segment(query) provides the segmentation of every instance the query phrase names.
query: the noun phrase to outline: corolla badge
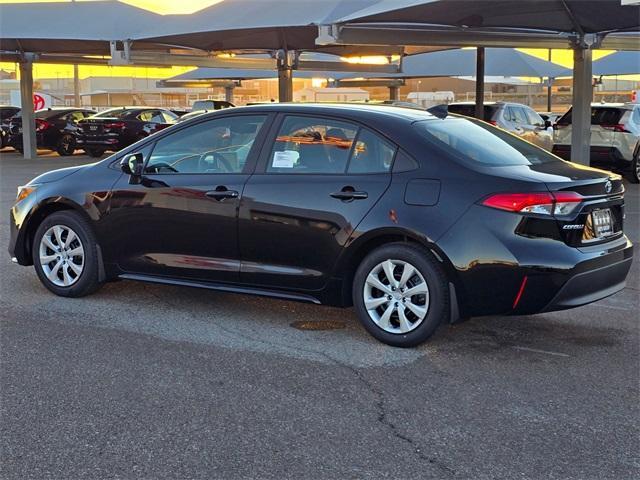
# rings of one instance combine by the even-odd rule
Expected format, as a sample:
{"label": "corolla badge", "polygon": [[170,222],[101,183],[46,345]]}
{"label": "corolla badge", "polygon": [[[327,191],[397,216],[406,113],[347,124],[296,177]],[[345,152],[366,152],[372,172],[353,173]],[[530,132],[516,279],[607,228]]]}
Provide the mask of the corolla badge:
{"label": "corolla badge", "polygon": [[611,181],[609,180],[608,179],[604,186],[606,194],[611,193],[613,186]]}

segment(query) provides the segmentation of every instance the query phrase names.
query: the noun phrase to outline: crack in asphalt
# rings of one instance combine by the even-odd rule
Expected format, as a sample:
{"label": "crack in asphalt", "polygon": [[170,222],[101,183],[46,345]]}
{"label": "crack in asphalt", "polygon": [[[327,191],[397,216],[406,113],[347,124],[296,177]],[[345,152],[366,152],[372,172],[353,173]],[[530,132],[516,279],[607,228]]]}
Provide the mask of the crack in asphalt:
{"label": "crack in asphalt", "polygon": [[[323,351],[309,348],[305,348],[289,345],[283,347],[305,353],[319,355],[325,358],[335,365],[351,372],[356,378],[373,396],[376,399],[374,404],[378,413],[376,421],[388,429],[394,437],[408,444],[419,459],[436,467],[442,472],[450,476],[455,475],[455,470],[446,465],[437,458],[429,455],[422,451],[419,444],[411,437],[400,432],[399,428],[389,417],[386,406],[386,398],[384,392],[373,385],[358,369],[335,358]],[[213,323],[218,328],[228,334],[244,340],[261,343],[265,345],[282,349],[283,345],[258,338],[226,328],[213,319]],[[150,285],[144,285],[144,289],[155,298],[172,308],[180,310],[180,306],[159,295],[150,289]]]}

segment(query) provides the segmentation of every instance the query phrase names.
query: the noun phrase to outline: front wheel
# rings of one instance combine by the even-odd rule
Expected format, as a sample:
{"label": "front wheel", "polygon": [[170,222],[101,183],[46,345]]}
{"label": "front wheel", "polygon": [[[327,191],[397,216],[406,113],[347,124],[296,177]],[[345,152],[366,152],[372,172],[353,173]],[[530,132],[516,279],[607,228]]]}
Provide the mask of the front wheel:
{"label": "front wheel", "polygon": [[367,331],[378,340],[390,345],[400,347],[413,347],[426,341],[440,324],[448,319],[449,311],[449,302],[446,276],[435,258],[424,249],[403,243],[393,243],[374,250],[362,261],[355,274],[353,288],[353,297],[354,305],[360,321]]}
{"label": "front wheel", "polygon": [[60,211],[52,214],[45,219],[38,228],[35,235],[32,250],[32,255],[35,269],[38,276],[43,285],[57,295],[65,297],[80,297],[90,294],[100,286],[97,247],[95,237],[89,223],[79,214],[72,211]]}

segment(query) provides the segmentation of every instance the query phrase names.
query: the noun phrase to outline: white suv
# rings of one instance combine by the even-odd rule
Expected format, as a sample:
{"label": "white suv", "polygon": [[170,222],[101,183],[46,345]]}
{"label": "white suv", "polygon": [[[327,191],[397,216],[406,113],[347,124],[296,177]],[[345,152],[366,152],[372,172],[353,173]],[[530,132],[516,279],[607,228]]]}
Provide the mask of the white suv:
{"label": "white suv", "polygon": [[[591,122],[591,164],[622,170],[630,173],[629,178],[634,183],[640,183],[640,104],[601,103],[592,105]],[[570,108],[558,121],[554,127],[555,131],[553,153],[565,159],[570,159],[571,141],[571,124],[572,112]]]}

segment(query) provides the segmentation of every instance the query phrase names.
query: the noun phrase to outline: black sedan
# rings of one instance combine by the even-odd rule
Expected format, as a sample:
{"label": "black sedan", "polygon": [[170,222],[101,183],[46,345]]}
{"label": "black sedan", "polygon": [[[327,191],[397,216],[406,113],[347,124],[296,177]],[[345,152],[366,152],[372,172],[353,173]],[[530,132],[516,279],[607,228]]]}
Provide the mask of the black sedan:
{"label": "black sedan", "polygon": [[[35,120],[37,148],[55,150],[59,155],[64,156],[72,155],[77,147],[78,122],[96,113],[92,110],[79,108],[61,107],[54,107],[35,111]],[[10,119],[9,126],[9,137],[8,144],[20,152],[23,152],[22,121],[21,116],[15,116]]]}
{"label": "black sedan", "polygon": [[270,104],[205,114],[174,126],[96,164],[45,173],[21,188],[11,212],[10,254],[20,265],[32,265],[43,284],[58,296],[77,297],[92,293],[106,280],[125,279],[254,294],[347,307],[353,305],[364,327],[376,338],[391,345],[409,347],[425,341],[440,324],[480,315],[521,315],[570,308],[596,301],[624,288],[634,249],[623,232],[624,188],[620,177],[605,171],[577,166],[482,121],[451,115],[436,116],[421,110],[379,106]]}
{"label": "black sedan", "polygon": [[179,117],[173,112],[167,109],[146,107],[118,107],[101,112],[79,123],[80,130],[78,137],[78,142],[88,155],[95,157],[100,157],[107,151],[118,151],[142,139],[175,123]]}

